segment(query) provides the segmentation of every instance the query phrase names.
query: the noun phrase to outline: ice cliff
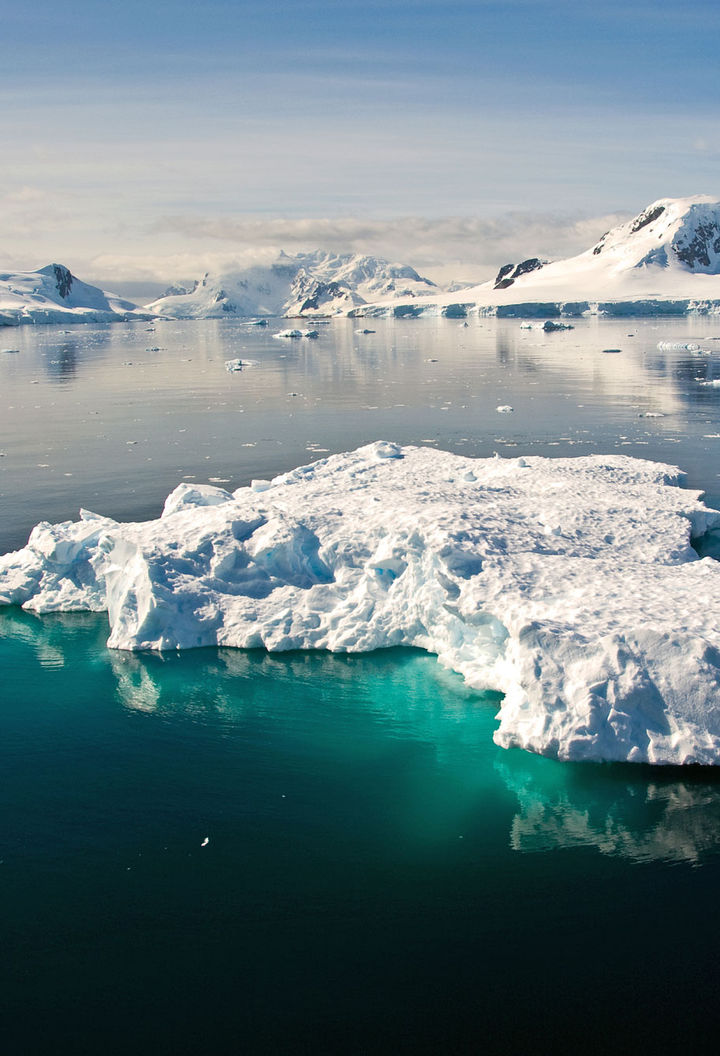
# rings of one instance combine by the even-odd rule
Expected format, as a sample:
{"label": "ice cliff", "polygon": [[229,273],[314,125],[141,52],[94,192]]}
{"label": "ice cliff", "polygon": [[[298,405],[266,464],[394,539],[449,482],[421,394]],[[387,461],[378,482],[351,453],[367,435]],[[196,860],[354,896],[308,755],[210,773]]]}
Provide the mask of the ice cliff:
{"label": "ice cliff", "polygon": [[698,558],[689,541],[720,524],[720,514],[703,506],[699,493],[681,489],[678,469],[625,457],[471,459],[434,450],[379,442],[229,493],[215,486],[181,485],[170,495],[159,520],[123,524],[82,511],[80,521],[36,526],[25,548],[0,558],[0,601],[36,611],[108,610],[111,648],[171,650],[213,645],[249,648],[360,651],[399,645],[426,648],[475,687],[504,692],[495,741],[563,759],[715,764],[720,762],[720,563]]}

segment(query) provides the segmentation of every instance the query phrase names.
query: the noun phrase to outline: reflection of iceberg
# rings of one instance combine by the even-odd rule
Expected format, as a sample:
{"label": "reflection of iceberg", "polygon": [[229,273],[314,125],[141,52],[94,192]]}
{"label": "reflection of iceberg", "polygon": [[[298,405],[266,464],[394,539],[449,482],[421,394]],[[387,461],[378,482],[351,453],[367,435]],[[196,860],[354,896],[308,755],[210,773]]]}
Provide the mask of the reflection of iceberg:
{"label": "reflection of iceberg", "polygon": [[201,722],[204,716],[234,724],[250,718],[263,719],[277,727],[298,721],[299,698],[331,713],[332,720],[312,728],[315,743],[329,735],[337,752],[337,730],[345,715],[356,715],[358,710],[376,724],[384,725],[391,736],[427,742],[442,756],[445,746],[472,748],[490,738],[498,703],[498,694],[479,695],[466,687],[458,677],[438,667],[431,658],[417,651],[394,650],[360,656],[298,653],[269,654],[261,650],[207,650],[178,654],[132,653],[109,650],[107,654],[116,682],[119,701],[128,709],[185,717]]}
{"label": "reflection of iceberg", "polygon": [[646,782],[629,777],[627,783],[619,783],[617,771],[596,773],[593,781],[544,786],[542,779],[521,768],[513,769],[503,763],[495,767],[519,800],[519,808],[511,825],[510,844],[515,851],[527,853],[574,847],[595,847],[600,853],[640,862],[658,860],[697,863],[708,853],[720,847],[720,784],[701,782]]}
{"label": "reflection of iceberg", "polygon": [[102,618],[84,613],[57,613],[41,619],[34,615],[15,608],[4,610],[0,619],[0,641],[4,640],[21,643],[31,649],[42,667],[57,668],[65,666],[68,653],[79,639],[88,643],[88,631],[92,632],[92,646],[103,651],[107,630],[106,622]]}

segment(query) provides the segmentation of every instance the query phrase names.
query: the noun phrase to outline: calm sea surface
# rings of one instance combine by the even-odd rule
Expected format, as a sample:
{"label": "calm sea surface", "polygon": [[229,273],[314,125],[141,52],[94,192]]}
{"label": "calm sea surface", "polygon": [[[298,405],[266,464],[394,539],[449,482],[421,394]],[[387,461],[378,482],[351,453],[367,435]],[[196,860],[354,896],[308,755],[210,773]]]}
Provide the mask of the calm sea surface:
{"label": "calm sea surface", "polygon": [[[473,693],[427,655],[409,650],[350,656],[204,650],[169,656],[110,653],[104,616],[35,617],[16,609],[0,609],[0,1027],[4,1054],[323,1053],[717,1052],[720,927],[720,774],[710,771],[558,763],[492,744],[499,695]],[[157,516],[167,493],[182,479],[234,487],[381,437],[479,455],[624,453],[676,464],[720,508],[720,383],[720,320],[690,320],[579,321],[572,331],[548,334],[511,320],[340,320],[321,326],[318,340],[282,341],[272,337],[287,321],[260,328],[230,321],[0,330],[0,417],[0,551],[22,546],[36,521],[74,518],[80,506],[123,519]],[[700,345],[701,352],[657,348],[659,342]],[[227,373],[225,359],[252,360],[241,372]]]}

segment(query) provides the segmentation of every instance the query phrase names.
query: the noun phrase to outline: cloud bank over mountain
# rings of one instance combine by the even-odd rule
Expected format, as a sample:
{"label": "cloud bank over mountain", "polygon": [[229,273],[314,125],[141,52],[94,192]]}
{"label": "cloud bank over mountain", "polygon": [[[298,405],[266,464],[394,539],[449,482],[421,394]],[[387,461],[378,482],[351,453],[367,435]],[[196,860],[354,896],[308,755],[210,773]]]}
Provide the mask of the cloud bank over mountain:
{"label": "cloud bank over mountain", "polygon": [[504,260],[520,258],[531,245],[539,255],[556,258],[575,254],[632,214],[622,212],[588,216],[514,211],[492,218],[458,216],[432,219],[412,216],[381,219],[362,217],[339,217],[276,218],[201,216],[167,216],[152,226],[161,239],[173,236],[187,247],[181,253],[131,255],[106,253],[89,259],[84,269],[95,281],[133,281],[164,282],[193,278],[200,272],[269,265],[280,250],[305,251],[319,246],[328,251],[359,253],[406,261],[440,282],[455,280],[477,281],[491,276]]}

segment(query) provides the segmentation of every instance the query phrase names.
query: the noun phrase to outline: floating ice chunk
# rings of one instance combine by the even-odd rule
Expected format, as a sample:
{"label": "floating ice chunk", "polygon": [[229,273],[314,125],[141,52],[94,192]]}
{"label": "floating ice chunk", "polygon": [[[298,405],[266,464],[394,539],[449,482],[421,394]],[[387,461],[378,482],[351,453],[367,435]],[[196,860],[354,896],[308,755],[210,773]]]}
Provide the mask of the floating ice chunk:
{"label": "floating ice chunk", "polygon": [[273,336],[280,339],[317,339],[319,336],[319,331],[312,329],[305,330],[297,329],[287,329],[276,333]]}
{"label": "floating ice chunk", "polygon": [[514,408],[510,405],[500,405],[496,407],[496,412],[505,414],[514,412]]}
{"label": "floating ice chunk", "polygon": [[659,341],[657,345],[657,350],[662,351],[687,351],[694,352],[699,351],[699,346],[692,342]]}
{"label": "floating ice chunk", "polygon": [[376,459],[401,459],[403,455],[402,449],[398,444],[390,442],[380,441],[368,446],[368,449]]}
{"label": "floating ice chunk", "polygon": [[245,360],[240,358],[236,358],[225,361],[225,369],[229,372],[239,372],[248,367],[256,365],[254,360]]}
{"label": "floating ice chunk", "polygon": [[197,507],[218,505],[232,500],[233,496],[225,490],[219,487],[207,484],[194,484],[180,483],[166,499],[161,517],[165,518],[175,513]]}
{"label": "floating ice chunk", "polygon": [[376,331],[372,329],[364,328],[360,329],[356,329],[355,332],[356,335],[367,335],[374,334]]}
{"label": "floating ice chunk", "polygon": [[575,327],[571,324],[558,323],[548,319],[542,326],[542,330],[546,332],[551,332],[571,330]]}
{"label": "floating ice chunk", "polygon": [[496,741],[563,759],[625,760],[658,763],[720,763],[720,562],[697,556],[689,540],[720,526],[720,512],[703,507],[698,493],[677,488],[683,474],[671,467],[617,455],[566,459],[471,459],[425,447],[413,448],[382,440],[347,454],[334,455],[231,494],[208,485],[179,485],[158,520],[123,525],[84,511],[79,522],[36,526],[26,548],[0,558],[0,601],[37,610],[107,609],[111,649],[167,649],[214,645],[277,650],[312,648],[354,652],[399,645],[428,649],[474,687],[504,692]]}

